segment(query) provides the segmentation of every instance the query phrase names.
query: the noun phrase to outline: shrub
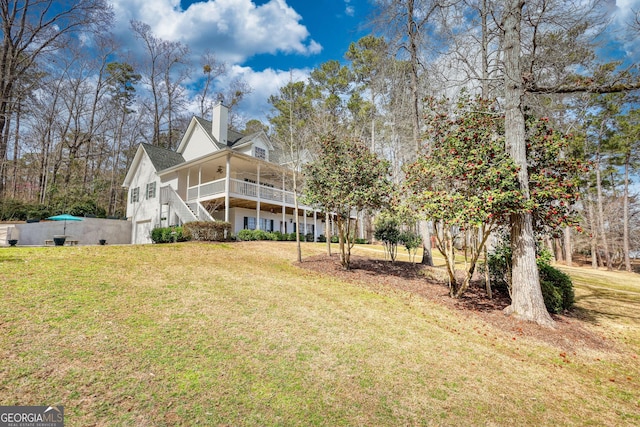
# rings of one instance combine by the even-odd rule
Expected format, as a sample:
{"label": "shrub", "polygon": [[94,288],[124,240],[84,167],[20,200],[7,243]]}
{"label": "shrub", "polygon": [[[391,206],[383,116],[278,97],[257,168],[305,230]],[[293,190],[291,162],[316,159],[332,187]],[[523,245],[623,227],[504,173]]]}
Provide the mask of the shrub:
{"label": "shrub", "polygon": [[547,264],[539,264],[540,281],[545,305],[551,313],[559,313],[572,307],[575,301],[575,296],[571,280],[569,276],[563,272]]}
{"label": "shrub", "polygon": [[237,240],[242,241],[252,241],[256,240],[254,235],[253,230],[247,229],[243,229],[238,232],[236,238],[237,236]]}
{"label": "shrub", "polygon": [[375,224],[374,237],[383,243],[386,255],[388,255],[392,262],[395,261],[397,254],[397,246],[400,240],[401,231],[400,229],[400,225],[397,219],[389,215],[382,215],[376,220]]}
{"label": "shrub", "polygon": [[410,231],[405,231],[400,235],[399,240],[405,247],[413,263],[415,261],[415,257],[417,250],[421,247],[422,243],[422,237],[418,234],[414,232]]}
{"label": "shrub", "polygon": [[369,244],[369,243],[366,239],[362,238],[355,238],[355,240],[354,240],[356,244]]}
{"label": "shrub", "polygon": [[166,243],[181,242],[189,240],[189,237],[184,235],[183,231],[183,227],[176,226],[174,227],[158,227],[154,228],[151,232],[151,238],[154,243]]}
{"label": "shrub", "polygon": [[[566,274],[548,264],[551,257],[548,253],[542,250],[537,260],[541,289],[546,308],[551,313],[559,313],[572,307],[575,301],[573,286],[570,277]],[[502,243],[493,252],[489,254],[488,265],[491,284],[496,289],[510,292],[511,256],[511,250],[508,244]]]}
{"label": "shrub", "polygon": [[[279,231],[273,232],[269,232],[262,230],[255,230],[245,229],[238,232],[237,236],[237,240],[244,241],[272,240],[277,241],[289,240],[289,234],[283,234]],[[293,238],[295,241],[295,235],[293,232]]]}
{"label": "shrub", "polygon": [[283,241],[287,240],[287,235],[279,231],[274,231],[273,233],[272,231],[273,239],[274,240],[279,241]]}
{"label": "shrub", "polygon": [[339,237],[337,235],[333,235],[331,238],[331,243],[339,243]]}
{"label": "shrub", "polygon": [[326,237],[324,234],[320,234],[317,239],[318,242],[326,243],[327,238]]}
{"label": "shrub", "polygon": [[231,224],[223,221],[196,221],[194,222],[187,223],[183,226],[185,235],[191,239],[199,241],[222,241],[229,240],[231,235]]}

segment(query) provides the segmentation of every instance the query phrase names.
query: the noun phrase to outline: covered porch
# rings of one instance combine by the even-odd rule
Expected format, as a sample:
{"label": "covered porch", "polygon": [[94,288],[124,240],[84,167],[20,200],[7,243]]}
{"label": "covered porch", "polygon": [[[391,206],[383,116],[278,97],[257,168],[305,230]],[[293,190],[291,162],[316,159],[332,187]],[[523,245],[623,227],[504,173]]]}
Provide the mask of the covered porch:
{"label": "covered porch", "polygon": [[[225,150],[177,167],[173,170],[163,171],[163,175],[174,174],[178,181],[178,194],[189,205],[200,202],[214,219],[231,222],[235,233],[246,227],[269,231],[294,232],[295,202],[293,188],[293,171],[248,155]],[[313,229],[314,240],[324,232],[324,214],[310,206],[306,206],[298,201],[299,208],[300,232],[307,234]],[[245,212],[240,220],[237,212]],[[272,230],[265,229],[265,223],[269,226]],[[249,218],[249,224],[244,223],[248,220],[242,218]]]}

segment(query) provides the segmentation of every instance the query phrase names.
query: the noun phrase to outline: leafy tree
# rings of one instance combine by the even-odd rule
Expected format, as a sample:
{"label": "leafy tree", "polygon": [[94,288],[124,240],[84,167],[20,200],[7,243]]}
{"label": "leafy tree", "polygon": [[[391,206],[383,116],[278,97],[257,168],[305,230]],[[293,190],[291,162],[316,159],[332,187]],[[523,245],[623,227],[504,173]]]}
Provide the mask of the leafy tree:
{"label": "leafy tree", "polygon": [[417,250],[423,245],[422,238],[418,233],[411,231],[404,231],[400,236],[400,241],[404,246],[408,253],[412,262],[415,262],[415,257]]}
{"label": "leafy tree", "polygon": [[[376,134],[375,127],[377,110],[376,112],[377,99],[384,88],[386,81],[386,68],[389,62],[388,53],[388,46],[384,38],[371,35],[367,35],[356,42],[351,43],[345,56],[352,64],[352,71],[356,81],[361,88],[367,90],[370,96],[370,102],[367,104],[369,108],[363,109],[370,121],[371,131],[371,150],[376,152]],[[354,94],[360,96],[358,90]]]}
{"label": "leafy tree", "polygon": [[132,65],[127,63],[112,62],[107,65],[106,70],[108,74],[107,83],[109,91],[111,95],[111,101],[115,109],[117,116],[117,125],[114,134],[114,142],[112,152],[113,159],[110,183],[109,196],[109,205],[108,210],[110,215],[113,215],[118,206],[117,182],[120,159],[123,148],[123,141],[125,137],[124,131],[127,117],[134,112],[131,108],[135,100],[136,90],[135,85],[139,82],[141,78],[140,74],[136,73]]}
{"label": "leafy tree", "polygon": [[335,221],[338,231],[341,265],[349,270],[351,249],[355,243],[355,236],[358,214],[368,210],[379,208],[387,202],[392,192],[392,187],[389,179],[390,167],[387,161],[380,159],[359,141],[347,139],[339,141],[336,136],[330,135],[323,140],[318,159],[306,165],[303,170],[305,175],[305,200],[307,204],[318,206],[335,216]]}
{"label": "leafy tree", "polygon": [[376,218],[374,236],[378,240],[382,242],[385,249],[385,256],[389,255],[389,259],[393,262],[395,262],[397,255],[397,247],[400,242],[401,233],[400,224],[397,218],[391,214],[387,213],[383,213]]}
{"label": "leafy tree", "polygon": [[321,127],[318,133],[322,135],[331,133],[335,133],[337,128],[345,125],[345,119],[347,108],[345,99],[349,93],[353,80],[353,76],[348,67],[341,65],[339,61],[335,60],[331,60],[322,64],[311,72],[309,78],[309,87],[310,93],[314,101],[319,118],[318,123]]}
{"label": "leafy tree", "polygon": [[248,120],[245,124],[245,128],[243,132],[243,133],[248,134],[256,133],[261,131],[266,133],[269,131],[269,127],[261,122],[260,120],[254,119],[250,119],[252,120]]}
{"label": "leafy tree", "polygon": [[[492,111],[490,102],[479,100],[473,102],[462,100],[453,114],[446,113],[444,101],[438,102],[430,100],[426,123],[431,149],[425,152],[412,164],[407,167],[405,187],[411,195],[409,201],[427,218],[433,219],[436,245],[446,261],[451,296],[460,297],[468,287],[482,249],[489,235],[509,214],[533,207],[525,204],[517,183],[517,168],[504,149],[504,133],[502,116]],[[455,247],[454,242],[460,230],[473,229],[478,237],[478,243],[461,284],[457,283],[455,268]]]}
{"label": "leafy tree", "polygon": [[[409,200],[425,217],[433,218],[437,248],[445,258],[452,297],[461,297],[468,287],[487,239],[497,226],[508,223],[512,215],[527,212],[538,230],[556,231],[572,220],[572,207],[577,198],[577,176],[585,166],[562,155],[568,140],[550,128],[546,119],[528,118],[527,136],[528,172],[531,184],[531,198],[525,198],[518,181],[519,168],[505,150],[504,116],[496,112],[487,100],[462,98],[453,113],[447,113],[445,101],[436,102],[430,99],[426,126],[431,149],[425,152],[406,169],[407,176],[405,187],[411,196]],[[471,258],[462,283],[457,283],[455,265],[455,241],[464,230],[473,236]]]}

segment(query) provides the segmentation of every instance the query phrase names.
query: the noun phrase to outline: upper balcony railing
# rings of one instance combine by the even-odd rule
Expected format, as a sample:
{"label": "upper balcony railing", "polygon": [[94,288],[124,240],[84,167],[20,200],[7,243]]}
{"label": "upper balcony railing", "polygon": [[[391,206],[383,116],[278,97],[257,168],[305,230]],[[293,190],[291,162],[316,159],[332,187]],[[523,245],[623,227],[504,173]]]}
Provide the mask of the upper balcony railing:
{"label": "upper balcony railing", "polygon": [[[230,179],[229,196],[248,198],[254,200],[258,200],[258,191],[260,196],[260,200],[282,204],[290,205],[294,205],[294,193],[266,185],[253,183],[235,179]],[[216,180],[187,188],[187,201],[200,200],[211,198],[216,198],[212,196],[224,195],[225,191],[225,179]]]}

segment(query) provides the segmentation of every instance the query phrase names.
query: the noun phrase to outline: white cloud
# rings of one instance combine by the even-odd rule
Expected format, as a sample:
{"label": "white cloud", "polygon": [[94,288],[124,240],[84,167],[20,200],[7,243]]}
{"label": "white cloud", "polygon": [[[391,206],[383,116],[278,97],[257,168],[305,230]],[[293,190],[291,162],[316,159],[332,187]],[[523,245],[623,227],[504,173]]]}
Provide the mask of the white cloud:
{"label": "white cloud", "polygon": [[350,5],[351,1],[352,0],[344,0],[345,6],[345,15],[353,17],[355,14],[355,7]]}
{"label": "white cloud", "polygon": [[245,119],[258,119],[267,124],[267,117],[270,113],[270,105],[265,101],[273,94],[277,94],[280,87],[284,86],[292,79],[295,81],[306,81],[311,70],[307,69],[279,70],[270,68],[260,71],[256,71],[248,67],[234,66],[229,70],[228,75],[221,79],[219,83],[220,87],[225,87],[229,82],[235,78],[241,78],[249,84],[254,91],[242,101],[242,109]]}
{"label": "white cloud", "polygon": [[306,27],[300,23],[302,17],[283,0],[272,0],[257,7],[251,0],[211,0],[193,3],[185,10],[180,9],[180,0],[112,0],[116,17],[116,33],[123,37],[131,37],[129,26],[130,20],[139,20],[148,24],[156,36],[168,40],[178,40],[188,45],[196,54],[208,49],[215,52],[222,60],[232,63],[239,63],[256,54],[267,53],[273,54],[280,53],[311,55],[319,52],[322,48],[316,41],[312,40]]}

